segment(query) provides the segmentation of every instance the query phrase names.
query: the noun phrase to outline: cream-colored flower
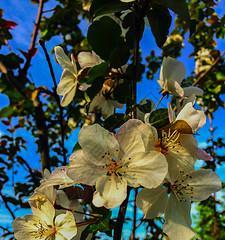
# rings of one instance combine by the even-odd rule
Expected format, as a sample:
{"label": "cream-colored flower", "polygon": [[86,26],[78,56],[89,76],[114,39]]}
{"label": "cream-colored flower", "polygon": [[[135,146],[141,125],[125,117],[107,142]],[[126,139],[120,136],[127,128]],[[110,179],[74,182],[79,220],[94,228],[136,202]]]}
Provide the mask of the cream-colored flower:
{"label": "cream-colored flower", "polygon": [[162,66],[160,72],[160,78],[158,81],[159,84],[162,89],[162,93],[165,94],[169,93],[180,97],[185,100],[189,99],[189,101],[193,101],[193,98],[195,98],[195,96],[202,95],[203,93],[204,92],[200,89],[196,87],[191,87],[183,88],[181,87],[181,83],[184,79],[186,74],[186,71],[184,66],[183,63],[173,58],[169,57],[165,57],[163,60]]}
{"label": "cream-colored flower", "polygon": [[203,127],[206,122],[206,117],[203,111],[201,110],[196,110],[191,102],[188,102],[182,109],[179,113],[177,117],[175,117],[175,114],[170,105],[168,109],[169,114],[169,118],[171,123],[170,125],[171,129],[174,129],[183,134],[186,139],[187,144],[188,142],[188,138],[193,139],[191,145],[189,140],[189,144],[185,146],[189,147],[190,151],[195,158],[197,159],[201,159],[207,161],[212,160],[211,156],[210,156],[203,150],[198,148],[195,140],[193,136],[190,135],[197,133],[196,132],[202,127]]}
{"label": "cream-colored flower", "polygon": [[77,229],[75,221],[73,214],[69,211],[65,211],[65,213],[57,214],[52,204],[45,195],[37,194],[30,201],[31,206],[33,215],[27,215],[20,218],[16,218],[13,224],[14,235],[17,240],[32,240],[36,239],[43,240],[65,240],[65,239],[69,240],[73,238],[77,233]]}
{"label": "cream-colored flower", "polygon": [[[158,186],[164,179],[168,171],[166,159],[163,154],[155,150],[146,151],[147,142],[154,136],[149,127],[138,120],[129,120],[124,124],[116,135],[116,136],[100,126],[101,125],[96,124],[82,128],[79,135],[79,143],[82,149],[83,150],[76,151],[71,157],[71,166],[68,172],[69,177],[84,184],[96,186],[96,191],[93,200],[94,205],[98,207],[104,206],[107,208],[113,208],[120,205],[125,199],[127,195],[127,186],[137,187],[140,186],[151,188]],[[140,129],[144,127],[145,131]]]}
{"label": "cream-colored flower", "polygon": [[191,206],[191,201],[202,201],[208,198],[211,193],[215,193],[221,189],[221,182],[219,178],[215,173],[210,170],[201,169],[203,170],[194,171],[187,173],[181,171],[176,177],[170,179],[163,185],[155,189],[144,189],[138,194],[137,199],[137,206],[143,210],[145,217],[151,219],[157,217],[161,214],[165,213],[165,222],[163,230],[172,240],[189,240],[193,238],[195,234],[191,228],[191,218],[190,214]]}
{"label": "cream-colored flower", "polygon": [[[197,110],[193,108],[192,103],[188,103],[176,117],[174,113],[170,108],[169,113],[171,123],[170,125],[158,132],[153,126],[149,125],[153,132],[155,141],[152,143],[152,139],[147,149],[155,149],[160,152],[164,154],[168,162],[168,171],[169,175],[176,175],[181,169],[187,172],[194,169],[194,164],[197,158],[198,154],[198,148],[197,143],[193,135],[199,128],[203,126],[206,120],[205,117],[204,112]],[[148,124],[148,117],[145,118]]]}
{"label": "cream-colored flower", "polygon": [[115,81],[110,79],[109,79],[105,81],[101,90],[93,99],[90,104],[89,111],[91,113],[95,113],[99,111],[100,111],[103,117],[106,118],[114,114],[115,110],[115,108],[122,108],[123,106],[123,104],[122,104],[117,101],[113,99],[113,92],[115,88]]}
{"label": "cream-colored flower", "polygon": [[57,61],[61,66],[63,68],[63,72],[59,83],[57,87],[57,94],[61,96],[63,96],[61,101],[61,105],[64,107],[70,104],[75,96],[77,90],[78,84],[80,90],[84,91],[90,86],[86,84],[79,84],[79,80],[78,78],[81,73],[83,70],[82,68],[79,72],[77,69],[76,62],[72,54],[71,55],[71,61],[69,58],[65,53],[61,46],[56,46],[54,50],[55,50],[55,54]]}

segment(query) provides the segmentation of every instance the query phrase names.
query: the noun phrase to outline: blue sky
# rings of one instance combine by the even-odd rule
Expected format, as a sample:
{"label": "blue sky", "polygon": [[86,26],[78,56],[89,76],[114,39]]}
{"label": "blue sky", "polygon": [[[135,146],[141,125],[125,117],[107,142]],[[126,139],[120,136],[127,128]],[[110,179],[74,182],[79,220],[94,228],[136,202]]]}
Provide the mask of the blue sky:
{"label": "blue sky", "polygon": [[[12,32],[14,40],[10,41],[10,46],[18,51],[21,49],[26,51],[28,49],[31,35],[37,11],[37,5],[31,3],[27,0],[0,0],[0,8],[4,8],[4,18],[9,19],[16,22],[18,25]],[[32,67],[29,72],[32,81],[36,83],[36,85],[42,86],[46,86],[50,88],[53,87],[46,61],[42,51],[38,45],[38,51],[35,57],[32,61]],[[156,103],[159,98],[159,87],[156,82],[143,79],[142,83],[138,85],[138,100],[145,98],[152,98]],[[149,54],[151,50],[155,50],[157,54],[160,53],[160,49],[158,49],[152,36],[149,27],[147,27],[144,33],[141,43],[143,58]],[[40,166],[38,162],[38,157],[36,154],[36,147],[31,135],[26,134],[26,139],[29,144],[29,151],[25,151],[22,153],[26,159],[32,159],[33,167],[40,169]],[[184,62],[187,70],[187,74],[194,70],[194,63],[193,58],[188,57],[191,51],[191,45],[185,40],[185,46],[182,52],[182,56],[178,58]],[[225,136],[225,128],[223,123],[221,120],[221,115],[225,116],[225,110],[219,109],[215,114],[215,118],[214,125],[218,126],[217,136]],[[209,130],[209,123],[207,123],[205,127],[199,131],[198,140],[201,146],[205,145],[206,140],[209,135],[208,128]],[[67,142],[66,145],[69,151],[72,151],[72,148],[77,137],[78,130],[76,130],[72,136]],[[56,45],[60,44],[61,40],[59,36],[47,43],[47,46],[49,51]],[[58,79],[60,78],[61,70],[58,64],[54,61],[54,57],[52,55],[52,59],[54,70]],[[0,217],[6,223],[11,223],[11,218],[5,215],[6,214],[4,210],[0,208]],[[6,96],[0,94],[0,107],[7,106],[9,101]],[[224,7],[225,5],[225,0],[222,0],[217,9],[218,14],[221,15],[225,13]],[[45,6],[45,10],[52,9],[55,5],[55,0],[50,0]],[[218,48],[224,51],[225,49],[225,42],[220,40],[218,43]],[[225,180],[224,175],[225,166],[217,170],[217,171],[221,177]],[[88,24],[82,21],[81,25],[84,33],[87,31]],[[168,101],[164,100],[161,105],[161,107],[166,107]],[[4,126],[0,124],[0,133],[5,131]],[[19,131],[16,135],[24,135],[24,131]],[[18,215],[23,215],[24,211],[22,212],[18,212]],[[9,50],[4,48],[1,51],[5,52]],[[12,192],[9,185],[7,191]],[[125,229],[129,232],[129,227]],[[20,175],[23,175],[22,171]]]}

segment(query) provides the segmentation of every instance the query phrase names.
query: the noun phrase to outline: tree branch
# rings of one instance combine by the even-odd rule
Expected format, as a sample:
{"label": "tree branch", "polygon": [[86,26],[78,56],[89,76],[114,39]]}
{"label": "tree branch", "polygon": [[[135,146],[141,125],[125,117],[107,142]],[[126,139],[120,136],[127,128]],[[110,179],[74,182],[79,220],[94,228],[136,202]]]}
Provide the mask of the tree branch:
{"label": "tree branch", "polygon": [[35,23],[30,44],[28,51],[28,55],[27,56],[26,61],[23,68],[20,72],[20,76],[22,77],[26,76],[28,70],[30,66],[32,58],[33,58],[35,51],[35,46],[39,30],[41,19],[43,12],[44,4],[44,0],[39,0],[39,4],[38,11]]}
{"label": "tree branch", "polygon": [[64,127],[63,121],[63,117],[64,113],[63,114],[63,109],[60,104],[60,99],[58,95],[56,90],[57,88],[57,84],[56,79],[53,68],[48,52],[46,48],[45,43],[43,40],[38,41],[43,49],[49,69],[53,82],[54,86],[53,88],[54,92],[54,96],[56,100],[57,104],[59,108],[60,113],[59,114],[59,121],[61,132],[61,144],[63,156],[63,164],[66,165],[67,163],[67,159],[65,145]]}
{"label": "tree branch", "polygon": [[193,84],[193,86],[199,85],[204,79],[214,68],[220,61],[222,58],[224,54],[222,54],[222,55],[218,57],[215,61],[210,67],[207,71],[200,75],[197,79]]}
{"label": "tree branch", "polygon": [[14,220],[16,218],[14,213],[12,209],[10,207],[6,198],[2,193],[0,190],[0,195],[3,201],[6,208]]}

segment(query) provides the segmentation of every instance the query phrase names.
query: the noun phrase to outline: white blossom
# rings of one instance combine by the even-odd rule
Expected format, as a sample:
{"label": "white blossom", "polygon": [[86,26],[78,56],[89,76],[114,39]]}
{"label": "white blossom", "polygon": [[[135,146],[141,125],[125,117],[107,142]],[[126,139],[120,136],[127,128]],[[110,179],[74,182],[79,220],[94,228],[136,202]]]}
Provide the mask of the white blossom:
{"label": "white blossom", "polygon": [[179,239],[187,240],[191,239],[196,235],[191,228],[191,218],[190,214],[191,206],[191,201],[202,201],[208,198],[211,193],[215,193],[221,189],[221,182],[219,178],[215,173],[210,170],[202,169],[203,170],[194,171],[187,173],[180,171],[180,173],[168,179],[164,184],[157,188],[153,189],[144,189],[138,194],[137,199],[137,206],[142,209],[145,215],[145,218],[154,218],[164,213],[165,215],[165,222],[163,230],[172,240],[181,240]]}
{"label": "white blossom", "polygon": [[20,218],[16,218],[13,224],[14,235],[17,240],[34,240],[32,239],[46,240],[50,239],[55,240],[65,240],[63,239],[71,240],[77,233],[77,229],[75,221],[73,214],[69,211],[65,211],[64,213],[57,214],[52,204],[45,195],[37,194],[30,200],[33,215],[27,215]]}
{"label": "white blossom", "polygon": [[[79,136],[79,143],[82,149],[75,152],[71,157],[71,166],[67,174],[74,180],[84,184],[95,185],[96,189],[93,200],[94,205],[98,207],[104,206],[107,208],[113,208],[120,205],[125,199],[127,195],[127,185],[134,187],[143,186],[150,188],[156,187],[162,183],[167,173],[167,163],[163,154],[154,150],[146,151],[147,142],[153,137],[150,129],[139,120],[128,120],[121,128],[119,132],[115,135],[109,132],[97,124],[91,125],[81,129]],[[144,127],[145,131],[140,130]]]}

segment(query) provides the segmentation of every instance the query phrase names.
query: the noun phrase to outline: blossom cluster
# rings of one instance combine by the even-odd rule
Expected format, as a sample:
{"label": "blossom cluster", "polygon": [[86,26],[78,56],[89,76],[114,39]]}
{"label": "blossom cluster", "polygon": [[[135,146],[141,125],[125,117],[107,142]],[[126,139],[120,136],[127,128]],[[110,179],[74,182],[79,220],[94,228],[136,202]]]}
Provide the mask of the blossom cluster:
{"label": "blossom cluster", "polygon": [[[92,202],[95,207],[103,207],[110,209],[120,206],[127,197],[128,187],[139,189],[136,204],[143,212],[145,218],[150,219],[160,216],[164,216],[165,220],[163,231],[171,240],[190,239],[195,236],[191,226],[190,210],[192,201],[203,201],[211,195],[221,189],[221,183],[219,178],[213,171],[205,169],[195,170],[195,163],[197,159],[210,161],[211,157],[205,152],[199,148],[194,136],[197,131],[206,123],[204,111],[195,109],[194,105],[196,96],[203,94],[201,89],[194,87],[183,88],[181,83],[185,76],[185,69],[182,63],[167,56],[163,61],[158,82],[162,90],[162,95],[173,94],[177,99],[177,107],[176,112],[169,104],[168,113],[170,123],[162,128],[155,128],[149,121],[152,112],[145,115],[145,121],[137,119],[129,119],[114,133],[107,130],[98,124],[93,124],[81,128],[78,138],[80,149],[75,151],[70,157],[70,165],[56,169],[52,174],[47,174],[29,201],[33,214],[14,220],[15,239],[32,239],[36,238],[41,240],[52,239],[79,239],[79,235],[82,228],[82,220],[75,216],[75,212],[81,208],[78,201],[75,203],[68,199],[62,189],[78,184],[84,184],[94,187]],[[66,106],[72,102],[78,87],[81,91],[85,91],[91,86],[80,81],[80,76],[84,75],[86,70],[104,62],[93,52],[81,52],[77,57],[81,69],[77,71],[77,64],[73,56],[69,59],[61,47],[55,47],[56,60],[63,68],[62,76],[56,92],[62,96],[61,106]],[[114,82],[109,73],[101,90],[91,102],[89,111],[94,113],[94,109],[100,110],[105,118],[113,114],[116,107],[123,107],[113,97]],[[125,71],[126,65],[118,69],[110,69],[111,74],[114,72]],[[62,206],[61,210],[55,209],[55,205]],[[110,98],[106,98],[107,92],[111,92]]]}

